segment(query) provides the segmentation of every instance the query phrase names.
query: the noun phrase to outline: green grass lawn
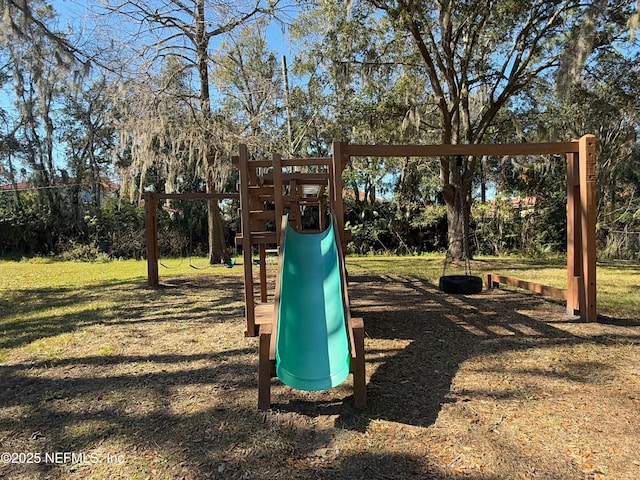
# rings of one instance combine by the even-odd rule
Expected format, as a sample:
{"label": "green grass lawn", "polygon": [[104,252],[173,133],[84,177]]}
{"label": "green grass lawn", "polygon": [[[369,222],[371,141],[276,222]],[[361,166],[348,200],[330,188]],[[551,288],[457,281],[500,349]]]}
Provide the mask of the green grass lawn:
{"label": "green grass lawn", "polygon": [[[73,301],[63,302],[61,296],[73,299],[74,291],[81,289],[86,291],[97,290],[122,282],[146,282],[146,262],[130,260],[99,263],[59,262],[43,259],[16,261],[0,261],[0,306],[3,312],[0,317],[3,324],[16,321],[16,315],[24,316],[28,312],[54,309],[57,314],[73,313],[85,307]],[[597,290],[598,312],[603,315],[618,318],[640,318],[640,265],[623,263],[598,264],[597,271]],[[566,289],[566,268],[562,259],[534,260],[515,257],[481,257],[472,263],[472,274],[477,275],[493,272],[525,280]],[[443,271],[443,258],[440,254],[410,257],[384,256],[347,257],[349,271],[421,277],[435,284]],[[161,279],[190,276],[205,275],[215,270],[231,276],[242,276],[242,267],[238,265],[232,269],[216,266],[211,269],[205,268],[206,258],[190,261],[186,259],[174,259],[164,260],[160,270]],[[446,274],[464,273],[464,267],[448,264]],[[56,298],[46,298],[46,292],[56,288]]]}

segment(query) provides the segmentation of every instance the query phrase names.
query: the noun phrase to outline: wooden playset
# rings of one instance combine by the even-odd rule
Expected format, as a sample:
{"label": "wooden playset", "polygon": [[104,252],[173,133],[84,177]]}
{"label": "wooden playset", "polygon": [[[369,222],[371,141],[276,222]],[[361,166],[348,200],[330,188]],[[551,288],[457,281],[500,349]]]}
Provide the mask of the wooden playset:
{"label": "wooden playset", "polygon": [[[309,341],[310,347],[325,343],[332,346],[331,333],[317,333],[312,324],[332,322],[327,314],[315,319],[317,311],[332,311],[327,305],[333,298],[324,298],[318,306],[314,298],[328,294],[323,288],[328,282],[337,286],[330,295],[340,297],[342,328],[348,341],[349,368],[353,376],[355,406],[362,406],[366,403],[364,347],[364,327],[362,318],[353,318],[350,313],[344,257],[348,235],[344,230],[342,193],[343,187],[342,173],[346,163],[341,156],[323,158],[285,159],[275,153],[270,160],[251,160],[246,145],[239,145],[239,156],[233,159],[240,172],[239,190],[240,196],[240,211],[242,232],[237,236],[237,243],[243,247],[244,289],[247,336],[259,336],[259,380],[258,407],[262,409],[269,409],[271,378],[276,375],[276,358],[283,355],[278,351],[284,348],[284,330],[303,332],[296,341]],[[329,227],[335,235],[335,261],[340,276],[330,278],[337,269],[325,268],[323,262],[300,277],[301,283],[312,282],[317,285],[316,290],[304,290],[297,295],[308,302],[308,309],[298,308],[298,315],[285,315],[296,299],[284,301],[283,282],[290,275],[287,271],[303,269],[327,252],[306,247],[309,243],[318,246],[314,240]],[[273,294],[268,291],[267,246],[276,246],[279,250],[279,262]],[[295,232],[303,235],[298,238],[308,251],[302,254],[292,268],[288,268],[293,258],[284,247],[287,237],[295,236]],[[304,209],[317,209],[318,222],[314,229],[304,229],[302,219]],[[253,251],[256,246],[258,250],[258,282],[255,290]],[[300,363],[309,362],[310,368],[324,358],[307,359],[299,358]],[[284,325],[284,318],[291,318],[290,322],[298,324],[290,329]],[[318,270],[325,271],[324,278],[314,280]],[[297,288],[296,282],[289,282],[287,288]],[[301,322],[308,322],[306,327],[299,328]],[[331,218],[331,225],[327,226],[327,218]],[[327,375],[333,375],[333,369],[329,369]],[[297,384],[305,383],[299,377]],[[308,390],[322,389],[313,387]],[[287,348],[293,348],[291,342]]]}
{"label": "wooden playset", "polygon": [[[596,214],[595,137],[587,135],[576,141],[553,143],[427,145],[357,145],[333,142],[333,156],[324,158],[284,159],[277,153],[270,159],[251,159],[247,147],[241,144],[233,162],[240,172],[238,194],[195,194],[171,195],[146,193],[148,272],[150,286],[158,286],[158,264],[156,213],[158,199],[166,198],[240,198],[241,233],[235,238],[243,253],[246,336],[259,337],[258,407],[267,410],[271,403],[271,378],[277,375],[288,385],[305,390],[319,390],[332,387],[343,381],[346,373],[353,373],[354,402],[356,406],[366,405],[366,392],[363,319],[351,317],[344,259],[349,233],[344,230],[343,180],[342,172],[352,157],[363,156],[386,157],[424,157],[551,155],[566,155],[567,162],[567,290],[514,279],[494,273],[485,276],[487,287],[494,288],[502,284],[510,285],[566,300],[567,312],[589,322],[596,321],[596,251],[595,232]],[[317,223],[311,228],[303,228],[303,213],[308,209],[317,209]],[[314,371],[318,363],[326,363],[325,378],[306,378],[304,368]],[[267,267],[268,251],[278,251],[278,266],[275,272]],[[306,352],[326,343],[330,348],[319,349],[320,358],[305,358]],[[314,330],[316,324],[322,324],[322,331]],[[336,308],[332,299],[340,302],[340,308]],[[339,338],[332,335],[334,330],[339,331]],[[259,259],[254,263],[254,248]],[[304,371],[295,370],[301,364]],[[296,290],[292,296],[286,292]]]}

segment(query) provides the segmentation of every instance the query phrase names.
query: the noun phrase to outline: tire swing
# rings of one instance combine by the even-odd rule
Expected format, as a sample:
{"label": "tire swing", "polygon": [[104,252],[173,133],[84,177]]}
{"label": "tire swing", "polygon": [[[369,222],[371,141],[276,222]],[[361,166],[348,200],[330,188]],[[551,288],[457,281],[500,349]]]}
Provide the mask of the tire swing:
{"label": "tire swing", "polygon": [[483,281],[481,277],[466,274],[464,275],[444,275],[439,278],[439,288],[442,292],[450,294],[461,294],[465,295],[481,293],[483,288]]}
{"label": "tire swing", "polygon": [[481,293],[483,288],[483,281],[481,277],[472,275],[469,257],[468,232],[469,219],[467,210],[465,206],[465,217],[463,223],[463,253],[465,265],[465,275],[446,275],[446,270],[449,259],[453,262],[453,258],[448,248],[443,267],[442,275],[439,280],[439,288],[442,292],[450,294],[457,294],[468,295]]}

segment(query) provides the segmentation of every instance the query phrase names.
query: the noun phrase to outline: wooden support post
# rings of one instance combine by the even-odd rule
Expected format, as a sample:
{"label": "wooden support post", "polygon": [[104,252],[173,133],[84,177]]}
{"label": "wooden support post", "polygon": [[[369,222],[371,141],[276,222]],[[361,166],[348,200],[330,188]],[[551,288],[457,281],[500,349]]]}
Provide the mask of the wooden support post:
{"label": "wooden support post", "polygon": [[294,229],[298,230],[302,230],[301,217],[300,198],[298,188],[297,179],[291,179],[289,183],[289,204],[288,215],[289,223]]}
{"label": "wooden support post", "polygon": [[580,181],[578,156],[574,153],[568,153],[567,156],[567,301],[566,306],[567,314],[574,315],[578,312],[580,304],[580,298],[579,285],[581,281],[582,263],[581,223],[580,204]]}
{"label": "wooden support post", "polygon": [[159,283],[158,260],[159,260],[158,247],[157,205],[158,200],[155,192],[148,192],[144,194],[145,206],[145,233],[147,260],[148,278],[148,283],[150,287],[158,287]]}
{"label": "wooden support post", "polygon": [[491,273],[486,273],[484,277],[485,281],[485,284],[487,289],[491,289],[496,288],[493,281],[493,277]]}
{"label": "wooden support post", "polygon": [[366,404],[366,380],[364,342],[364,322],[362,318],[350,318],[350,327],[352,331],[352,336],[354,344],[355,355],[351,361],[351,369],[353,376],[354,400],[355,407],[364,407]]}
{"label": "wooden support post", "polygon": [[267,289],[267,283],[266,260],[266,244],[262,243],[259,246],[259,264],[260,286],[260,290],[261,302],[266,303],[268,294]]}
{"label": "wooden support post", "polygon": [[581,289],[583,293],[579,299],[584,302],[580,304],[580,315],[581,319],[591,323],[597,321],[596,297],[596,174],[596,141],[594,135],[584,135],[579,142],[580,168],[580,199],[581,221],[582,253],[582,274]]}
{"label": "wooden support post", "polygon": [[270,350],[272,331],[272,324],[264,324],[260,326],[259,339],[258,393],[258,408],[264,411],[270,409],[271,366],[270,357]]}
{"label": "wooden support post", "polygon": [[244,281],[244,292],[245,310],[247,327],[245,335],[253,337],[258,334],[255,322],[255,305],[253,287],[253,264],[250,219],[249,190],[248,185],[249,170],[248,160],[248,150],[246,145],[240,143],[239,148],[240,195],[241,222],[242,228],[242,238]]}
{"label": "wooden support post", "polygon": [[344,230],[344,207],[342,195],[343,191],[343,181],[342,176],[343,168],[346,163],[345,158],[347,147],[343,142],[333,142],[333,151],[331,171],[332,175],[332,188],[330,193],[332,202],[331,208],[335,211],[337,223],[337,231],[340,237],[340,241],[342,248],[343,254],[346,253],[346,242]]}
{"label": "wooden support post", "polygon": [[272,158],[273,164],[273,176],[274,198],[275,214],[276,236],[276,243],[280,243],[281,231],[281,220],[283,213],[283,207],[282,174],[282,159],[280,154],[274,154]]}
{"label": "wooden support post", "polygon": [[[324,197],[320,196],[318,200],[318,214],[319,222],[318,227],[321,231],[325,230],[326,226],[325,217],[325,211],[326,207]],[[319,193],[322,194],[322,191]]]}

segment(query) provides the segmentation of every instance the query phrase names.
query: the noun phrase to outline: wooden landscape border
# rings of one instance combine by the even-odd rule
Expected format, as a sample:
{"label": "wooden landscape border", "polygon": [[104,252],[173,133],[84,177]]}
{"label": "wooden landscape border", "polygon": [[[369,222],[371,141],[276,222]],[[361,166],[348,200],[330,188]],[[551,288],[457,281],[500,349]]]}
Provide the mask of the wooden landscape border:
{"label": "wooden landscape border", "polygon": [[[567,281],[566,298],[567,312],[572,315],[577,313],[583,321],[593,322],[597,320],[596,294],[596,140],[594,135],[586,135],[576,141],[552,143],[490,144],[425,145],[352,145],[342,142],[333,142],[333,153],[336,163],[347,164],[352,157],[362,156],[383,157],[409,157],[494,156],[512,155],[516,156],[557,154],[566,155],[567,161]],[[513,280],[526,288],[530,286],[532,290],[540,289],[535,283]],[[343,212],[337,212],[340,225],[339,231],[343,232]],[[341,179],[336,178],[336,185],[343,185]],[[551,291],[548,287],[541,289],[547,292]]]}
{"label": "wooden landscape border", "polygon": [[537,293],[544,296],[563,300],[567,300],[567,289],[563,289],[542,284],[527,281],[505,276],[494,273],[485,273],[485,281],[487,288],[500,288],[500,284],[503,284]]}

